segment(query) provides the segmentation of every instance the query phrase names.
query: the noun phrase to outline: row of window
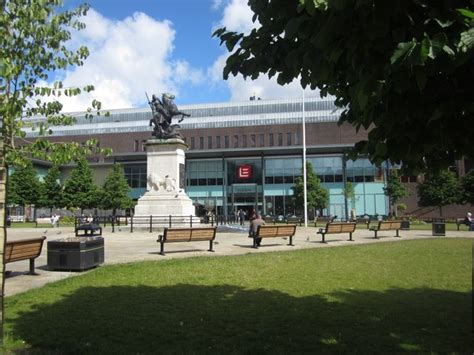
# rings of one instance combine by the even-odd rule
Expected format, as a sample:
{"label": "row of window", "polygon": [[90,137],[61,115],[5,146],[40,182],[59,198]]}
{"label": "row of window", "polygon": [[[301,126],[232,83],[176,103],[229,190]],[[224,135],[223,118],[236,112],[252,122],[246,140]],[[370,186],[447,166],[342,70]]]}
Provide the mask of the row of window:
{"label": "row of window", "polygon": [[232,148],[251,148],[269,146],[282,146],[301,145],[301,134],[298,132],[294,134],[288,132],[286,133],[270,133],[266,136],[265,134],[235,135],[196,137],[184,138],[185,142],[190,146],[190,149],[209,149]]}

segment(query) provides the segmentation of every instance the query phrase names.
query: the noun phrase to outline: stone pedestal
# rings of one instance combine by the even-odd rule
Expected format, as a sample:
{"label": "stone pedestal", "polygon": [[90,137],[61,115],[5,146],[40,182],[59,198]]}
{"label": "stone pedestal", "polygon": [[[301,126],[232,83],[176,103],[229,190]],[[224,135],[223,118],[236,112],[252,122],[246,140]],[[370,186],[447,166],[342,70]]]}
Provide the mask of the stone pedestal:
{"label": "stone pedestal", "polygon": [[135,210],[135,216],[165,216],[172,215],[173,217],[186,216],[195,216],[195,209],[190,198],[185,194],[185,152],[187,146],[182,139],[149,139],[146,144],[147,158],[147,191],[143,196],[139,198]]}

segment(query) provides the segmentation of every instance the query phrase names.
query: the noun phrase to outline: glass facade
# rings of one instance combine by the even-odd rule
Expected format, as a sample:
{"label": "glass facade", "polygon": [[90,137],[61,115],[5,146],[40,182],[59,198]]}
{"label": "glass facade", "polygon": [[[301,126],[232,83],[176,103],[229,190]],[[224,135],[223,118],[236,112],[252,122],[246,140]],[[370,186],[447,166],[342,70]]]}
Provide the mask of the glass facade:
{"label": "glass facade", "polygon": [[[292,156],[290,157],[232,158],[205,160],[188,160],[186,164],[187,186],[187,193],[197,205],[215,207],[217,214],[233,215],[239,209],[250,210],[255,207],[261,214],[280,215],[285,215],[297,213],[292,206],[291,198],[293,194],[292,187],[298,177],[302,176],[302,156]],[[384,183],[384,171],[380,168],[374,166],[366,159],[360,159],[344,163],[342,154],[333,156],[311,156],[306,159],[312,163],[314,172],[321,180],[323,186],[328,190],[330,198],[328,208],[323,211],[323,215],[332,215],[342,219],[346,218],[344,192],[345,183],[351,182],[354,188],[355,197],[347,202],[348,211],[354,209],[357,215],[387,215],[387,201],[383,191]]]}

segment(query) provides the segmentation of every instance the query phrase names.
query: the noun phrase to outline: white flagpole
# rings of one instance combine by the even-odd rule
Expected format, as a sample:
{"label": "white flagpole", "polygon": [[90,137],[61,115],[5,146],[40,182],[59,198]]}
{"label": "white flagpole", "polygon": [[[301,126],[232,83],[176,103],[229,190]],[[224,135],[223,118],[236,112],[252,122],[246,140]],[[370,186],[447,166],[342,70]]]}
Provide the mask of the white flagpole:
{"label": "white flagpole", "polygon": [[306,158],[306,144],[305,123],[305,94],[304,89],[303,87],[302,104],[302,120],[303,150],[303,173],[304,195],[304,215],[305,227],[308,227],[308,221],[307,200],[307,185]]}

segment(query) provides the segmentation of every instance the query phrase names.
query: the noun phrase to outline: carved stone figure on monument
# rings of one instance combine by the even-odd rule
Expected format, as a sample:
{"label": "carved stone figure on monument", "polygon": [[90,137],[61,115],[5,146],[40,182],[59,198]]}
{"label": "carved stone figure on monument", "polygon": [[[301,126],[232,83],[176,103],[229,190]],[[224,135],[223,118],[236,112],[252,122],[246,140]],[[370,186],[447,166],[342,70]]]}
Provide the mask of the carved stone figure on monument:
{"label": "carved stone figure on monument", "polygon": [[168,93],[163,93],[161,101],[154,93],[151,101],[148,99],[152,112],[152,117],[149,124],[151,127],[153,124],[153,136],[161,139],[182,138],[181,134],[177,130],[181,127],[177,124],[172,124],[172,117],[181,115],[181,118],[178,123],[182,121],[186,117],[190,117],[190,115],[183,112],[179,111],[174,101],[175,96]]}

